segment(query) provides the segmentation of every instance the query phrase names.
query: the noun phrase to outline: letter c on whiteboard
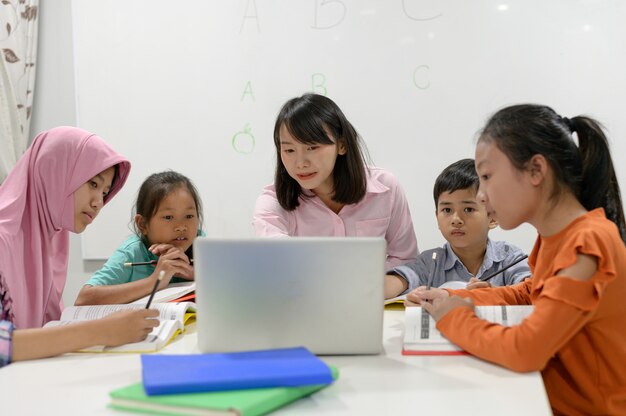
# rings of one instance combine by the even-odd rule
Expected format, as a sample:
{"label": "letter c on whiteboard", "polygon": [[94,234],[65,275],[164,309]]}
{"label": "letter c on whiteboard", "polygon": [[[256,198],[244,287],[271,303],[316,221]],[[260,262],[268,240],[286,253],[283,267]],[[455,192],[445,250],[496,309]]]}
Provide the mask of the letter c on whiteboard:
{"label": "letter c on whiteboard", "polygon": [[413,75],[413,82],[416,87],[423,90],[430,88],[430,81],[428,80],[426,75],[428,70],[430,69],[428,65],[420,65],[415,68]]}

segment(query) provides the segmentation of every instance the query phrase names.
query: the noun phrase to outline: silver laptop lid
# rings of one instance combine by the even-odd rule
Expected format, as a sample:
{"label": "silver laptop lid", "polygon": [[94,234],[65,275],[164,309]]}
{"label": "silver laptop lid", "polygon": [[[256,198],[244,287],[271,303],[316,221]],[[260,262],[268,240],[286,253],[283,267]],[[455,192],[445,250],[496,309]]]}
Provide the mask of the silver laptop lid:
{"label": "silver laptop lid", "polygon": [[197,237],[194,243],[194,262],[196,285],[198,344],[201,352],[218,352],[299,346],[305,346],[316,354],[378,354],[382,348],[383,290],[386,243],[383,238],[351,238],[321,237],[222,239]]}

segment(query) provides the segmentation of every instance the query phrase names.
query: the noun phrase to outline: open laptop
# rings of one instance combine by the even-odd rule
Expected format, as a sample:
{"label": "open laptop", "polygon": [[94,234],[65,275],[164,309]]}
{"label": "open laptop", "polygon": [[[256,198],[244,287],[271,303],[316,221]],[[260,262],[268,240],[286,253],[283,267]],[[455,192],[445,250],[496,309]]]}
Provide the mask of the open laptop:
{"label": "open laptop", "polygon": [[196,286],[198,345],[201,352],[221,352],[301,346],[305,346],[315,354],[337,355],[342,354],[376,354],[382,351],[383,290],[386,243],[382,238],[307,237],[224,239],[197,237],[194,243],[194,262]]}

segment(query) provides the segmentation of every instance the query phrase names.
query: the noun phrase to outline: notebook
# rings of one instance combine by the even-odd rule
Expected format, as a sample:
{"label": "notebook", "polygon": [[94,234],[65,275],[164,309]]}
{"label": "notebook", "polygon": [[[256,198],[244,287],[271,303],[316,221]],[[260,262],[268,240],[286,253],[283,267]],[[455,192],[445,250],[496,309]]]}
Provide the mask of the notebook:
{"label": "notebook", "polygon": [[167,354],[141,355],[142,378],[145,391],[147,395],[158,395],[273,387],[293,387],[307,385],[328,384],[333,380],[330,368],[319,358],[303,347],[292,348],[222,353],[198,354]]}
{"label": "notebook", "polygon": [[316,354],[334,355],[355,354],[376,354],[382,351],[383,290],[386,243],[382,238],[353,238],[319,237],[221,239],[197,237],[194,243],[198,340],[199,349],[203,352],[223,352],[304,346]]}

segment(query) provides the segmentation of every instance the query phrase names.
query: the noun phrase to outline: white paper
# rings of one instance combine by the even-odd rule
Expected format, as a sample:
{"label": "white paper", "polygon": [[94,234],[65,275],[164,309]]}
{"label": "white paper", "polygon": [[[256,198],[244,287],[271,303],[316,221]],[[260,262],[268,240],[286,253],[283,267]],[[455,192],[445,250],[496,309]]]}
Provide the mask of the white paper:
{"label": "white paper", "polygon": [[[407,307],[405,311],[405,323],[404,346],[404,350],[423,351],[457,351],[461,349],[446,338],[437,330],[435,321],[422,307]],[[480,318],[495,323],[507,326],[519,325],[534,310],[534,306],[530,305],[507,305],[505,306],[479,306],[475,307],[476,315]]]}

